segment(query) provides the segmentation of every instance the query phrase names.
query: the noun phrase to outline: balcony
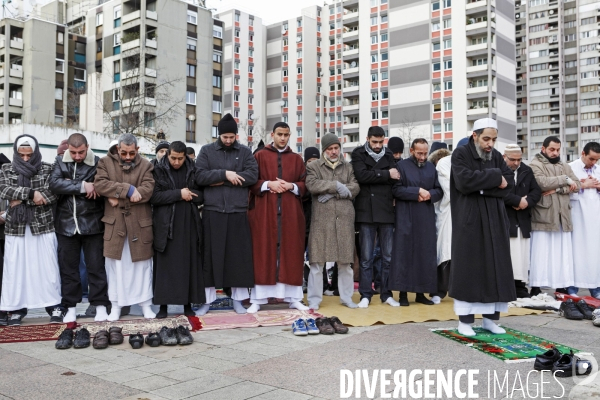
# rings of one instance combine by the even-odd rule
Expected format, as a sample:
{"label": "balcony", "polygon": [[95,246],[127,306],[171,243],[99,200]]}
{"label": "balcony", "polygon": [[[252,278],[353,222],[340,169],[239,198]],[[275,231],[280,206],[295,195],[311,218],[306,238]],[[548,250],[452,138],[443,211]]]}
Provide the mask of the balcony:
{"label": "balcony", "polygon": [[359,123],[346,123],[348,124],[344,124],[343,128],[344,130],[359,129]]}
{"label": "balcony", "polygon": [[357,48],[353,49],[344,50],[342,55],[343,55],[344,58],[353,56],[359,54],[359,49]]}
{"label": "balcony", "polygon": [[[20,78],[22,79],[23,77],[23,73],[22,66],[20,66],[12,65],[9,72],[9,76],[11,77]],[[20,68],[15,68],[15,67],[19,67]]]}
{"label": "balcony", "polygon": [[343,20],[348,20],[354,18],[358,18],[359,14],[359,12],[350,12],[343,15]]}
{"label": "balcony", "polygon": [[23,40],[24,39],[15,37],[16,38],[12,38],[10,42],[10,47],[16,49],[23,50],[24,48]]}
{"label": "balcony", "polygon": [[131,40],[127,42],[121,44],[121,51],[124,52],[135,48],[139,48],[140,46],[140,40],[139,38],[137,39]]}
{"label": "balcony", "polygon": [[347,32],[343,33],[343,39],[347,39],[358,38],[358,36],[359,30],[354,30]]}
{"label": "balcony", "polygon": [[355,85],[350,85],[344,86],[343,91],[343,93],[351,92],[360,90],[359,89],[359,85],[357,84]]}
{"label": "balcony", "polygon": [[352,68],[348,68],[343,70],[343,73],[346,75],[354,74],[359,72],[359,67],[356,67]]}
{"label": "balcony", "polygon": [[154,69],[149,68],[145,68],[145,75],[149,77],[153,77],[156,78],[157,76],[157,71]]}
{"label": "balcony", "polygon": [[467,4],[466,3],[465,9],[468,10],[476,8],[483,7],[487,6],[488,1],[486,0],[480,0],[478,1],[474,1]]}
{"label": "balcony", "polygon": [[10,106],[21,107],[23,106],[23,102],[22,99],[12,98],[13,97],[9,98],[9,104]]}
{"label": "balcony", "polygon": [[126,81],[127,80],[138,76],[139,74],[139,69],[137,68],[132,68],[132,69],[124,71],[123,72],[123,73],[119,75],[122,75],[122,79]]}
{"label": "balcony", "polygon": [[4,68],[2,67],[0,67],[0,77],[3,77],[4,75]]}
{"label": "balcony", "polygon": [[478,86],[480,87],[476,87],[468,88],[466,92],[468,94],[487,93],[488,91],[488,86]]}
{"label": "balcony", "polygon": [[149,19],[157,21],[157,13],[158,12],[154,11],[147,10],[146,13],[146,18]]}
{"label": "balcony", "polygon": [[5,38],[6,37],[2,36],[0,38],[0,49],[3,49],[5,46]]}
{"label": "balcony", "polygon": [[146,39],[146,40],[145,44],[147,48],[150,48],[157,49],[157,41],[154,39]]}
{"label": "balcony", "polygon": [[1,108],[4,104],[4,96],[3,92],[0,96],[0,106]]}
{"label": "balcony", "polygon": [[140,18],[141,16],[141,10],[137,10],[137,11],[132,12],[122,16],[122,24],[126,24],[127,23],[135,20]]}
{"label": "balcony", "polygon": [[150,106],[156,106],[156,100],[155,98],[145,97],[144,100],[144,104]]}
{"label": "balcony", "polygon": [[354,104],[350,105],[344,105],[343,107],[343,111],[345,112],[350,111],[359,110],[359,104]]}
{"label": "balcony", "polygon": [[488,48],[488,43],[483,43],[479,44],[466,46],[466,51],[469,52],[484,50],[487,50]]}
{"label": "balcony", "polygon": [[[467,32],[474,31],[480,29],[486,29],[488,26],[488,21],[481,21],[483,22],[478,22],[466,25],[466,30]],[[495,22],[491,21],[491,27],[495,29]]]}
{"label": "balcony", "polygon": [[484,65],[480,65],[467,67],[466,72],[469,73],[483,71],[487,71],[488,69],[489,64],[482,64]]}

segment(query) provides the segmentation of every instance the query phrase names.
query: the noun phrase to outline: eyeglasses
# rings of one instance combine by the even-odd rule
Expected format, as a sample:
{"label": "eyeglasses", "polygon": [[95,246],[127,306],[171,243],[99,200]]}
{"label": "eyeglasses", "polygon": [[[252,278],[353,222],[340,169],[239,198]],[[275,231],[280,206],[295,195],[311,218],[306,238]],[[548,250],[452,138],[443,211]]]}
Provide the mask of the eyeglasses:
{"label": "eyeglasses", "polygon": [[128,154],[130,157],[134,157],[138,154],[137,153],[136,151],[125,152],[127,151],[120,151],[120,155],[123,157],[127,156]]}
{"label": "eyeglasses", "polygon": [[507,156],[506,158],[510,161],[513,162],[522,162],[522,158],[516,159],[511,158]]}

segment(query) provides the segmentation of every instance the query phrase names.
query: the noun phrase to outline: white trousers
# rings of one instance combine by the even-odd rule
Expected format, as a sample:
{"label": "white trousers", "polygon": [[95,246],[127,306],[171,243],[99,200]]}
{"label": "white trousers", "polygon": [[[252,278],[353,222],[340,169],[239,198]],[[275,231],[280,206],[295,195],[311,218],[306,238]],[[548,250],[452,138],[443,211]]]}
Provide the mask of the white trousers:
{"label": "white trousers", "polygon": [[268,304],[268,299],[273,298],[284,299],[285,302],[299,302],[303,300],[303,293],[302,286],[295,286],[282,283],[277,283],[274,285],[255,285],[251,292],[250,302],[253,304]]}
{"label": "white trousers", "polygon": [[[231,287],[232,295],[231,297],[233,300],[242,301],[249,298],[248,292],[248,288]],[[213,302],[217,299],[216,294],[216,287],[207,287],[205,289],[206,303],[204,304],[209,304]]]}
{"label": "white trousers", "polygon": [[[308,298],[309,307],[319,306],[322,301],[323,291],[323,274],[324,264],[320,263],[310,264],[310,272],[308,280],[307,298]],[[352,297],[354,290],[354,273],[351,264],[338,264],[338,288],[340,296],[340,300],[342,304],[348,304],[352,303]]]}

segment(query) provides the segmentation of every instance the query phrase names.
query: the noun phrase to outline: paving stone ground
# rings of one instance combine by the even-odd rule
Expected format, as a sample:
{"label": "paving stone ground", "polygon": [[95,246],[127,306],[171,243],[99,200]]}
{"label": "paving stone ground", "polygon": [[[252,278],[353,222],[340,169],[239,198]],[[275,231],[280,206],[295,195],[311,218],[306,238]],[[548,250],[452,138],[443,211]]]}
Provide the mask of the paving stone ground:
{"label": "paving stone ground", "polygon": [[[429,328],[454,327],[457,322],[432,322],[351,328],[348,335],[295,337],[288,327],[272,327],[194,332],[195,342],[190,346],[163,347],[134,350],[126,343],[103,350],[87,349],[54,350],[54,342],[13,343],[0,345],[0,399],[120,399],[143,400],[180,399],[274,399],[340,399],[340,370],[406,370],[408,375],[412,370],[479,370],[476,392],[480,398],[541,398],[539,373],[530,374],[532,363],[508,364],[430,332]],[[504,325],[589,352],[600,355],[600,330],[588,321],[568,321],[553,313],[531,316],[507,317],[500,321]],[[600,398],[600,375],[586,386],[578,386],[569,378],[560,380],[561,385],[547,375],[544,379],[544,397],[583,399]],[[488,389],[488,373],[504,377],[507,371],[509,379],[502,393]],[[379,398],[393,394],[394,387],[390,386],[382,393],[378,382],[372,397],[367,395],[364,385],[358,397],[353,392],[351,398]],[[460,391],[467,391],[466,379],[460,380]],[[406,398],[416,398],[416,394],[407,393]]]}

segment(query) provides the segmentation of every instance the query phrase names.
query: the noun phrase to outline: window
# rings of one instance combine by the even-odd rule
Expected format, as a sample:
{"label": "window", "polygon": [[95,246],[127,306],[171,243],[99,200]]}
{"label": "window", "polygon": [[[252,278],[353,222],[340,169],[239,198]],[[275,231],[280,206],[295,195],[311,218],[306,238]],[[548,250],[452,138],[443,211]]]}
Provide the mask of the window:
{"label": "window", "polygon": [[298,82],[297,85],[297,90],[301,90],[303,86],[302,87],[302,82]]}
{"label": "window", "polygon": [[284,53],[282,57],[283,59],[283,61],[288,61],[288,54],[286,53]]}
{"label": "window", "polygon": [[378,80],[378,74],[376,73],[372,73],[371,76],[371,82],[377,82]]}
{"label": "window", "polygon": [[283,85],[282,90],[283,88],[283,92],[288,92],[288,87],[287,85]]}
{"label": "window", "polygon": [[297,74],[302,74],[302,66],[298,66],[300,67],[297,67]]}
{"label": "window", "polygon": [[567,21],[569,22],[565,22],[564,26],[565,30],[567,28],[573,28],[577,26],[577,21]]}
{"label": "window", "polygon": [[371,95],[371,100],[374,101],[378,100],[378,92],[372,92]]}
{"label": "window", "polygon": [[453,84],[452,86],[452,81],[445,81],[444,84],[444,90],[452,90]]}
{"label": "window", "polygon": [[450,60],[448,61],[444,61],[444,69],[447,70],[452,69],[452,61]]}
{"label": "window", "polygon": [[594,57],[590,58],[581,59],[579,64],[583,66],[586,65],[591,65],[596,64],[600,62],[600,58],[598,57]]}
{"label": "window", "polygon": [[117,102],[120,101],[120,89],[113,89],[112,92],[112,100],[113,102]]}
{"label": "window", "polygon": [[381,34],[381,42],[384,43],[382,42],[387,42],[388,40],[388,33],[383,33],[385,34]]}
{"label": "window", "polygon": [[220,38],[224,37],[223,36],[223,28],[220,26],[214,25],[213,28],[213,37]]}
{"label": "window", "polygon": [[222,111],[222,105],[221,101],[214,101],[213,99],[212,106],[212,112],[215,113],[221,113]]}
{"label": "window", "polygon": [[452,40],[450,39],[446,39],[448,40],[444,40],[444,49],[448,49],[452,48]]}
{"label": "window", "polygon": [[254,67],[253,65],[249,65],[248,67],[248,71],[249,73],[253,73],[253,67]]}
{"label": "window", "polygon": [[238,38],[240,37],[240,30],[237,30],[236,28],[235,33],[235,37]]}
{"label": "window", "polygon": [[388,22],[388,15],[382,15],[381,18],[381,23],[383,24]]}
{"label": "window", "polygon": [[538,25],[534,25],[529,27],[529,31],[530,33],[537,32],[541,31],[546,30],[549,28],[549,24],[542,24]]}
{"label": "window", "polygon": [[598,112],[590,112],[588,113],[581,113],[581,119],[585,120],[590,119],[596,119],[600,117],[600,113]]}
{"label": "window", "polygon": [[297,35],[296,42],[297,43],[301,43],[302,41],[302,35]]}
{"label": "window", "polygon": [[440,4],[439,2],[435,2],[433,3],[432,4],[432,11],[436,11],[440,9]]}
{"label": "window", "polygon": [[451,123],[445,123],[444,126],[444,131],[447,132],[452,132],[453,130],[453,124]]}
{"label": "window", "polygon": [[236,13],[234,17],[234,18],[236,22],[240,22],[240,14],[238,14]]}
{"label": "window", "polygon": [[220,63],[222,62],[222,53],[218,52],[213,52],[213,62]]}
{"label": "window", "polygon": [[192,10],[187,10],[187,22],[191,24],[197,25],[197,12],[191,11]]}
{"label": "window", "polygon": [[383,100],[388,99],[388,92],[386,91],[382,91],[381,94],[381,99]]}
{"label": "window", "polygon": [[195,143],[196,138],[195,135],[195,120],[186,119],[186,141]]}
{"label": "window", "polygon": [[388,80],[388,73],[387,71],[383,71],[382,73],[381,71],[381,80],[384,81]]}
{"label": "window", "polygon": [[[195,65],[187,64],[186,69],[186,76],[189,77],[195,77],[196,75],[196,67]],[[213,76],[213,86],[215,86],[215,76]],[[215,87],[219,87],[221,86],[217,86]]]}
{"label": "window", "polygon": [[381,53],[381,61],[388,61],[388,54],[386,51],[385,53]]}
{"label": "window", "polygon": [[77,81],[81,81],[85,82],[86,80],[86,70],[84,69],[74,68],[74,80]]}
{"label": "window", "polygon": [[377,25],[378,23],[378,17],[376,16],[372,17],[371,18],[371,26]]}
{"label": "window", "polygon": [[600,126],[596,125],[594,126],[582,126],[581,129],[581,133],[589,133],[596,132],[600,131]]}
{"label": "window", "polygon": [[63,89],[61,88],[55,88],[55,100],[63,100]]}
{"label": "window", "polygon": [[545,43],[548,43],[548,38],[549,37],[545,36],[544,37],[532,39],[529,40],[529,45],[537,45]]}
{"label": "window", "polygon": [[443,7],[446,8],[450,8],[451,6],[451,0],[443,0]]}
{"label": "window", "polygon": [[102,26],[103,24],[103,13],[101,12],[96,14],[96,26]]}
{"label": "window", "polygon": [[546,83],[548,80],[546,76],[542,77],[532,78],[530,80],[530,84],[534,85],[535,84],[539,84]]}
{"label": "window", "polygon": [[287,77],[289,74],[288,70],[286,69],[282,71],[283,77]]}
{"label": "window", "polygon": [[432,44],[432,50],[435,51],[439,51],[441,48],[440,42],[436,42]]}
{"label": "window", "polygon": [[240,67],[240,63],[239,61],[235,61],[234,64],[234,69],[238,69],[238,71]]}
{"label": "window", "polygon": [[377,120],[378,118],[378,113],[376,110],[375,112],[371,112],[371,119],[373,120]]}
{"label": "window", "polygon": [[442,132],[441,131],[441,124],[433,124],[433,132],[436,133]]}
{"label": "window", "polygon": [[241,53],[240,52],[240,46],[237,46],[237,44],[234,48],[234,52],[237,54]]}
{"label": "window", "polygon": [[453,106],[452,102],[445,102],[444,105],[444,111],[452,111],[453,107]]}
{"label": "window", "polygon": [[439,31],[440,29],[440,23],[438,22],[434,22],[436,23],[432,23],[432,31]]}
{"label": "window", "polygon": [[375,44],[378,43],[378,39],[377,35],[373,35],[372,37],[371,35],[371,44]]}
{"label": "window", "polygon": [[529,2],[529,6],[532,7],[543,5],[548,3],[548,0],[530,0]]}
{"label": "window", "polygon": [[372,54],[371,57],[371,63],[375,63],[378,62],[378,55],[376,54]]}
{"label": "window", "polygon": [[389,111],[386,110],[381,112],[381,117],[382,119],[386,119],[389,118]]}
{"label": "window", "polygon": [[596,49],[596,44],[590,44],[586,45],[580,46],[580,53],[591,51],[597,50]]}
{"label": "window", "polygon": [[451,19],[447,19],[443,21],[443,23],[444,29],[451,28]]}
{"label": "window", "polygon": [[596,23],[596,17],[591,17],[589,18],[585,18],[581,19],[581,25],[593,24]]}
{"label": "window", "polygon": [[580,32],[580,37],[581,39],[593,37],[597,37],[598,35],[598,30],[589,30],[591,31]]}
{"label": "window", "polygon": [[144,115],[144,126],[148,128],[153,128],[155,125],[156,115],[155,113],[145,112]]}
{"label": "window", "polygon": [[565,62],[565,68],[573,68],[577,66],[577,61],[573,60],[575,61],[571,61]]}
{"label": "window", "polygon": [[441,84],[437,83],[433,83],[435,84],[432,84],[433,92],[437,92],[441,91]]}
{"label": "window", "polygon": [[582,72],[581,75],[581,79],[587,79],[594,78],[598,77],[598,71],[590,71],[586,72]]}
{"label": "window", "polygon": [[432,65],[432,69],[435,73],[435,71],[440,71],[441,67],[441,65],[438,61],[438,63],[433,63]]}
{"label": "window", "polygon": [[116,46],[120,46],[121,42],[121,35],[123,35],[119,32],[120,33],[115,33],[113,36],[113,46],[116,47]]}
{"label": "window", "polygon": [[122,18],[121,17],[121,6],[119,5],[117,6],[115,6],[113,10],[113,18],[114,20]]}
{"label": "window", "polygon": [[544,11],[539,11],[541,12],[531,13],[529,14],[529,18],[531,19],[535,19],[542,18],[546,16],[546,12]]}
{"label": "window", "polygon": [[576,34],[572,33],[574,34],[569,34],[564,36],[564,42],[571,42],[576,40]]}
{"label": "window", "polygon": [[302,50],[298,50],[297,53],[297,58],[300,59],[302,58],[303,54]]}
{"label": "window", "polygon": [[186,94],[186,104],[192,105],[196,105],[196,93],[194,92],[187,91]]}
{"label": "window", "polygon": [[55,71],[60,73],[64,73],[64,67],[65,61],[63,60],[58,60],[57,58],[56,62],[56,66]]}
{"label": "window", "polygon": [[63,117],[61,116],[55,116],[55,123],[58,124],[62,124],[63,122]]}
{"label": "window", "polygon": [[58,32],[57,30],[57,44],[62,45],[64,44],[64,33],[62,32]]}

